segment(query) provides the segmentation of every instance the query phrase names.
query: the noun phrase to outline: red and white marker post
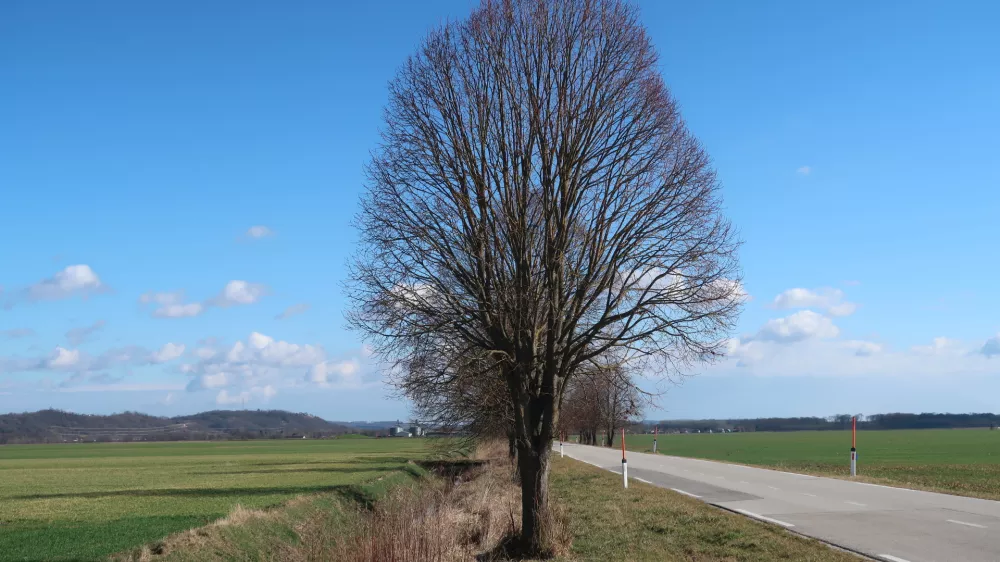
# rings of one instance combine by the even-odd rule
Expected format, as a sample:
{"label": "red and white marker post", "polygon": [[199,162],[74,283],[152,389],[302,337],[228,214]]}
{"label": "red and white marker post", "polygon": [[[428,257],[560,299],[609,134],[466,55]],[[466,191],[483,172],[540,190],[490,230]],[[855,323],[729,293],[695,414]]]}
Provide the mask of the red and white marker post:
{"label": "red and white marker post", "polygon": [[564,456],[563,443],[565,436],[566,435],[562,434],[560,436],[560,445],[559,443],[560,449],[560,455],[562,459]]}
{"label": "red and white marker post", "polygon": [[658,426],[654,426],[654,437],[652,453],[653,451],[654,455],[657,451],[657,444],[658,430]]}
{"label": "red and white marker post", "polygon": [[856,462],[857,458],[856,445],[856,417],[852,417],[852,445],[851,449],[850,472],[851,477],[856,477]]}
{"label": "red and white marker post", "polygon": [[623,426],[622,431],[621,441],[622,449],[622,457],[623,477],[623,481],[624,487],[626,490],[628,486],[627,463],[625,451],[625,430]]}

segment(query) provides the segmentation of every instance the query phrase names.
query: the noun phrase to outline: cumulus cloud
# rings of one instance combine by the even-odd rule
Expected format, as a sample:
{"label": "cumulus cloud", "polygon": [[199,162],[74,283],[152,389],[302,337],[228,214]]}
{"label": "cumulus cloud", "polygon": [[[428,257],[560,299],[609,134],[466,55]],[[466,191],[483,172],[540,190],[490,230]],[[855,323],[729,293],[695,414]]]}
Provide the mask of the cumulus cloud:
{"label": "cumulus cloud", "polygon": [[[10,308],[19,302],[32,301],[60,300],[75,296],[87,297],[91,295],[106,292],[110,290],[88,264],[82,264],[68,266],[52,276],[27,287],[11,292],[10,297],[5,304],[5,308]],[[0,294],[4,293],[0,289]]]}
{"label": "cumulus cloud", "polygon": [[199,303],[184,303],[184,294],[181,290],[171,292],[149,292],[140,296],[139,302],[143,304],[153,304],[157,305],[151,315],[158,318],[175,318],[192,317],[200,315],[204,310],[204,306]]}
{"label": "cumulus cloud", "polygon": [[49,369],[69,369],[80,364],[81,360],[81,355],[79,350],[72,350],[57,346],[45,364]]}
{"label": "cumulus cloud", "polygon": [[151,315],[158,318],[178,318],[199,316],[210,306],[225,307],[255,303],[267,293],[265,285],[239,280],[234,280],[227,283],[219,295],[202,303],[196,302],[185,302],[183,291],[159,292],[147,292],[140,296],[139,300],[140,304],[152,304],[156,305]]}
{"label": "cumulus cloud", "polygon": [[169,342],[165,344],[158,350],[150,354],[150,360],[154,363],[162,363],[170,361],[180,357],[183,353],[185,349],[185,345],[172,343]]}
{"label": "cumulus cloud", "polygon": [[226,284],[221,293],[211,301],[213,305],[223,307],[238,305],[244,305],[256,303],[266,293],[266,287],[261,284],[251,283],[241,280],[233,280]]}
{"label": "cumulus cloud", "polygon": [[272,236],[275,234],[273,230],[266,226],[261,225],[257,225],[249,228],[245,233],[246,237],[253,239],[258,239]]}
{"label": "cumulus cloud", "polygon": [[0,338],[10,340],[34,336],[35,332],[31,329],[25,328],[16,328],[12,329],[0,330]]}
{"label": "cumulus cloud", "polygon": [[803,310],[786,317],[770,320],[750,339],[760,341],[769,341],[781,343],[790,343],[812,338],[834,338],[839,334],[839,330],[829,318],[809,310]]}
{"label": "cumulus cloud", "polygon": [[802,288],[791,288],[777,295],[771,304],[772,308],[783,309],[806,308],[814,308],[824,310],[832,316],[847,316],[855,312],[857,305],[846,300],[843,291],[833,288],[822,288],[813,290]]}
{"label": "cumulus cloud", "polygon": [[86,264],[70,265],[58,272],[50,278],[43,280],[28,288],[29,297],[34,300],[52,300],[65,298],[75,294],[85,294],[102,291],[105,287],[96,273]]}
{"label": "cumulus cloud", "polygon": [[812,171],[810,166],[802,166],[798,168],[797,168],[796,172],[800,175],[809,175]]}
{"label": "cumulus cloud", "polygon": [[102,320],[100,320],[89,326],[80,327],[72,329],[66,332],[65,336],[68,342],[72,345],[77,346],[89,340],[93,335],[102,330],[106,323]]}
{"label": "cumulus cloud", "polygon": [[991,338],[987,339],[980,350],[980,353],[988,358],[996,355],[1000,355],[1000,332],[997,335]]}
{"label": "cumulus cloud", "polygon": [[212,389],[226,389],[230,398],[240,391],[257,388],[263,393],[259,398],[269,394],[268,387],[272,390],[303,385],[327,388],[357,388],[370,383],[364,376],[364,366],[369,360],[363,349],[348,357],[329,358],[322,346],[283,341],[258,332],[252,332],[245,339],[226,346],[217,342],[205,343],[193,353],[198,359],[180,366],[180,370],[191,377],[186,389],[193,391]]}
{"label": "cumulus cloud", "polygon": [[278,320],[283,320],[291,317],[297,315],[301,314],[309,310],[310,305],[305,303],[300,303],[288,307],[274,318]]}
{"label": "cumulus cloud", "polygon": [[325,361],[313,366],[306,375],[306,381],[322,386],[340,385],[345,386],[357,386],[361,383],[358,374],[361,364],[355,359],[336,362]]}

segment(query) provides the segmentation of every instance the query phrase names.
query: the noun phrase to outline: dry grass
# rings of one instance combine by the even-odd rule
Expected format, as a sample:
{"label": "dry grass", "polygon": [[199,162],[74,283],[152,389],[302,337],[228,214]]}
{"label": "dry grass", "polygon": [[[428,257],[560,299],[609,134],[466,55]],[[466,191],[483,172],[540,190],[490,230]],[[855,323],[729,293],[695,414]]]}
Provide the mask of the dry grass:
{"label": "dry grass", "polygon": [[[336,560],[347,562],[441,562],[506,559],[504,545],[518,534],[520,523],[520,493],[511,465],[506,459],[506,447],[490,444],[479,448],[472,456],[482,460],[463,463],[442,463],[433,467],[439,475],[420,478],[417,486],[412,478],[420,469],[395,473],[365,487],[340,492],[299,497],[273,510],[248,509],[238,505],[228,516],[209,525],[174,535],[163,541],[113,558],[123,562],[158,562],[194,560],[273,560],[300,562]],[[552,550],[565,553],[569,537],[564,513],[556,508],[546,527],[552,541],[565,547]]]}
{"label": "dry grass", "polygon": [[512,479],[508,469],[493,464],[472,469],[459,483],[436,481],[416,490],[398,489],[377,503],[371,512],[358,511],[352,519],[356,524],[346,534],[348,538],[339,542],[330,559],[352,562],[446,562],[471,560],[484,551],[489,551],[507,537],[516,532],[520,517],[519,491]]}

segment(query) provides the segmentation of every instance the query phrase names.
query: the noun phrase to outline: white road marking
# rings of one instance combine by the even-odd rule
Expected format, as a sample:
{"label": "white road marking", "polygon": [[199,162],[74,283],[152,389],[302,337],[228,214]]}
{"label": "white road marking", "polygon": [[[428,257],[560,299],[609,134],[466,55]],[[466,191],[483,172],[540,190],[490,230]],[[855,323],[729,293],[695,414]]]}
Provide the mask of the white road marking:
{"label": "white road marking", "polygon": [[868,505],[867,504],[856,502],[850,501],[846,501],[843,503],[848,504],[862,507],[866,507]]}
{"label": "white road marking", "polygon": [[801,494],[807,496],[812,497],[818,497],[817,495],[809,493],[803,493]]}
{"label": "white road marking", "polygon": [[633,477],[634,480],[648,484],[652,484],[653,483],[645,479],[636,477]]}
{"label": "white road marking", "polygon": [[923,492],[925,491],[919,490],[890,486],[881,485],[862,482],[853,482],[854,484],[868,486],[877,487],[894,490],[913,492]]}
{"label": "white road marking", "polygon": [[671,488],[671,490],[672,490],[683,495],[685,495],[694,498],[701,498],[701,496],[697,495],[675,488]]}
{"label": "white road marking", "polygon": [[773,490],[779,490],[779,488],[772,486],[766,486],[769,488]]}
{"label": "white road marking", "polygon": [[889,561],[892,562],[909,562],[909,561],[901,558],[886,554],[880,554],[879,557]]}
{"label": "white road marking", "polygon": [[735,509],[734,507],[733,511],[740,513],[749,517],[763,521],[772,523],[780,525],[786,527],[793,527],[796,525],[789,523],[785,522],[764,516],[755,513],[740,509]]}
{"label": "white road marking", "polygon": [[740,481],[741,484],[749,484],[749,482],[745,481]]}
{"label": "white road marking", "polygon": [[977,528],[986,529],[987,527],[983,525],[955,520],[949,519],[945,521],[952,523]]}

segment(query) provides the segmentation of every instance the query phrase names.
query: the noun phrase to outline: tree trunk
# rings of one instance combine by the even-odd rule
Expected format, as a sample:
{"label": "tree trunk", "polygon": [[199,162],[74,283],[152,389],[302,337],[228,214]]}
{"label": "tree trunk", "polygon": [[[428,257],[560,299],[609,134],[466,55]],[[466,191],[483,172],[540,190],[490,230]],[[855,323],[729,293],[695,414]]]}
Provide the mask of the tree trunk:
{"label": "tree trunk", "polygon": [[522,516],[521,543],[522,553],[531,556],[542,554],[546,549],[543,527],[548,509],[548,480],[550,464],[551,444],[547,441],[543,443],[536,442],[518,448],[518,464],[521,482]]}
{"label": "tree trunk", "polygon": [[613,428],[608,428],[610,429],[606,432],[605,445],[608,447],[614,447],[614,442],[615,432]]}

